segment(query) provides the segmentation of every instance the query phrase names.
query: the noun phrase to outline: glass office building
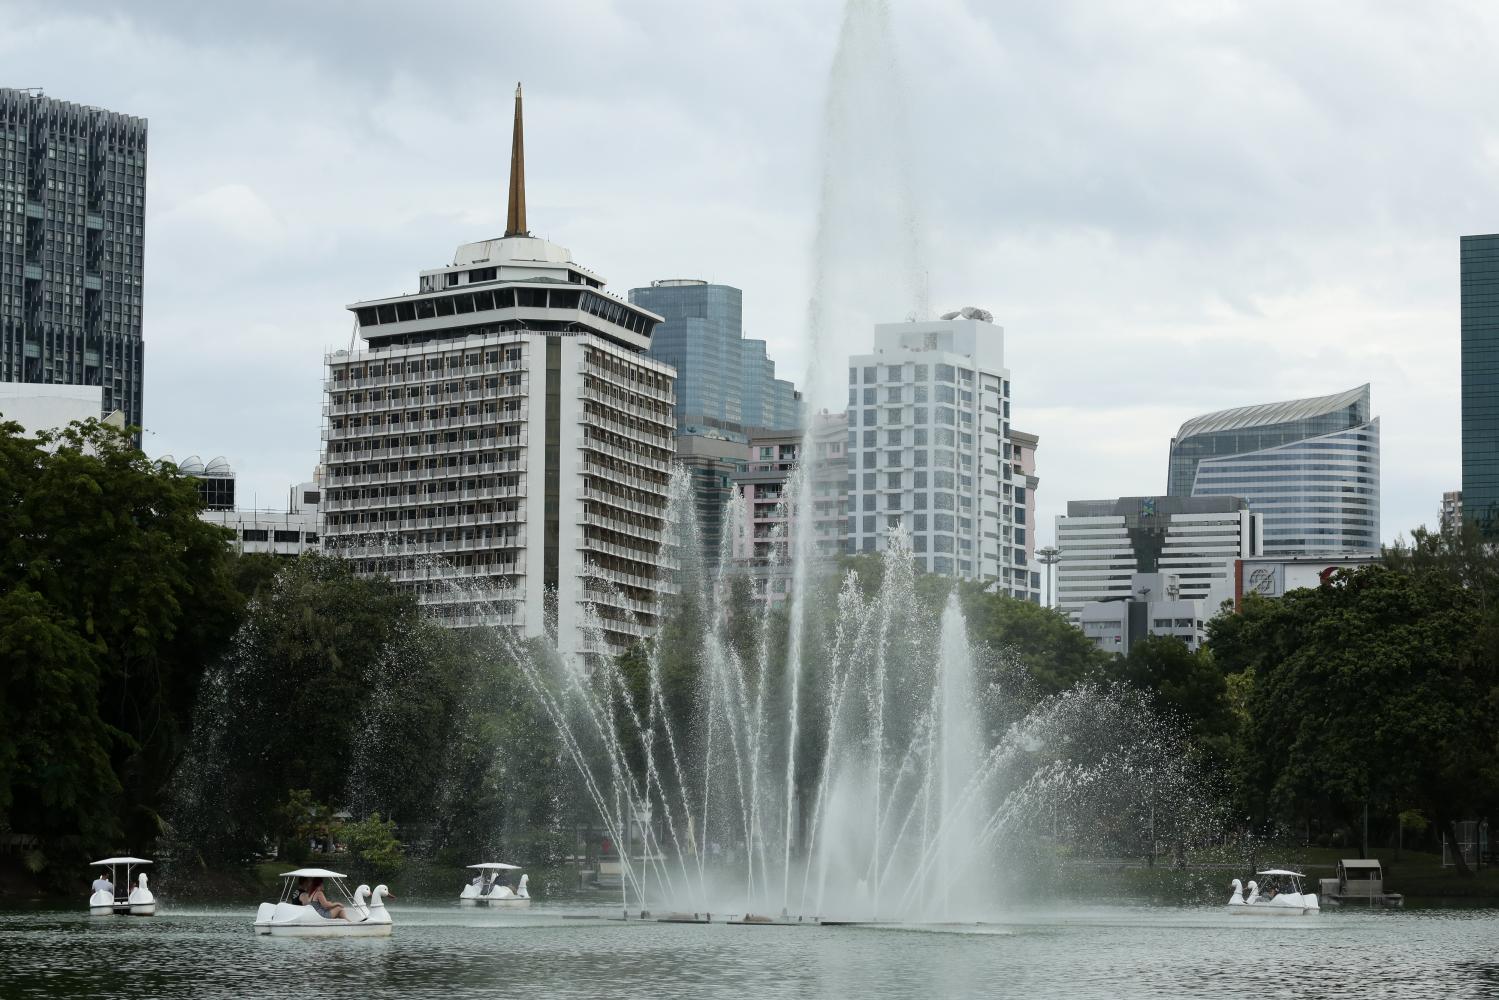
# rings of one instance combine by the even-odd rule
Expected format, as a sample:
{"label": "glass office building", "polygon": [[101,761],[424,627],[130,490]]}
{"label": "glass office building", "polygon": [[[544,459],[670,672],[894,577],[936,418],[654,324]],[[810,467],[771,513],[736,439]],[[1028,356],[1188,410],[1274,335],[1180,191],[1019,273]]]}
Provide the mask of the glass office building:
{"label": "glass office building", "polygon": [[1326,555],[1378,551],[1380,543],[1379,496],[1379,421],[1370,417],[1370,387],[1366,384],[1339,394],[1224,410],[1187,420],[1171,443],[1167,492],[1172,496],[1236,496],[1248,500],[1251,510],[1264,515],[1263,554],[1275,556]]}
{"label": "glass office building", "polygon": [[716,568],[720,555],[724,507],[730,495],[732,478],[746,466],[751,436],[792,432],[801,426],[800,397],[791,382],[776,377],[775,363],[767,357],[765,341],[743,338],[741,289],[694,279],[659,280],[629,291],[629,302],[663,317],[652,337],[648,355],[676,368],[676,463],[690,475],[704,566]]}
{"label": "glass office building", "polygon": [[1464,519],[1477,524],[1488,535],[1499,531],[1499,234],[1462,236],[1460,243],[1461,297],[1461,386],[1462,510]]}
{"label": "glass office building", "polygon": [[678,373],[676,414],[679,430],[699,426],[745,435],[800,427],[799,398],[791,382],[775,377],[775,363],[767,357],[765,341],[743,338],[741,289],[699,280],[657,280],[649,286],[629,290],[629,302],[666,318],[658,326],[652,340],[649,356],[673,365]]}
{"label": "glass office building", "polygon": [[130,427],[142,425],[142,296],[147,126],[145,119],[45,97],[38,91],[0,89],[0,380],[17,383],[101,386],[103,416],[119,409]]}

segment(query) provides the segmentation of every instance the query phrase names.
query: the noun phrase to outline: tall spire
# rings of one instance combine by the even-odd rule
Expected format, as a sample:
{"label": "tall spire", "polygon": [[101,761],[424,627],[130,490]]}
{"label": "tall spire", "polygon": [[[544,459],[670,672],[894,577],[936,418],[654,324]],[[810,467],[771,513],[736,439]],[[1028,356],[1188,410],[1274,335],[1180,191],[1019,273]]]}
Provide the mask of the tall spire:
{"label": "tall spire", "polygon": [[507,221],[504,237],[529,236],[526,217],[522,99],[521,84],[517,82],[515,101]]}

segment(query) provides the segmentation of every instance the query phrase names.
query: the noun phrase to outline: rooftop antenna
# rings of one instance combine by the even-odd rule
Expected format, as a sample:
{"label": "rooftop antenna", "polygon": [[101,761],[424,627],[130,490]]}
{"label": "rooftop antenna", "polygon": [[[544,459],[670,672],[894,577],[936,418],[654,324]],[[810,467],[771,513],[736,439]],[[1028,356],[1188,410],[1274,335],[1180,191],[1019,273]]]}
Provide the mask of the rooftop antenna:
{"label": "rooftop antenna", "polygon": [[521,83],[516,85],[507,220],[504,238],[530,236],[527,226],[525,192],[523,125]]}

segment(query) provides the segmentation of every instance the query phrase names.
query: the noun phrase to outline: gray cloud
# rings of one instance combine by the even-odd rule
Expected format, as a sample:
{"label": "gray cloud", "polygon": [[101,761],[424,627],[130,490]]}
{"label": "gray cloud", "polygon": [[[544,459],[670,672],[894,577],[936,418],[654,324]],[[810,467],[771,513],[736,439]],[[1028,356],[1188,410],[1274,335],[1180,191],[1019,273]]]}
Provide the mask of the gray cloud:
{"label": "gray cloud", "polygon": [[[907,264],[892,214],[846,233],[833,351],[863,349],[869,320],[903,318],[915,265],[936,309],[983,304],[1004,324],[1017,396],[1016,425],[1040,433],[1043,518],[1072,500],[1163,489],[1167,441],[1182,419],[1218,407],[1333,391],[1370,380],[1384,427],[1384,534],[1433,520],[1440,491],[1458,487],[1457,235],[1494,229],[1499,130],[1493,103],[1498,12],[1486,5],[1066,2],[1043,5],[896,0],[891,7],[908,125],[852,132],[842,160],[849,195],[880,186],[871,165],[904,151],[915,175],[922,263]],[[438,17],[406,4],[0,3],[4,81],[151,118],[146,298],[148,447],[157,452],[228,454],[262,503],[309,473],[317,457],[322,353],[349,344],[348,301],[414,288],[416,271],[446,261],[454,246],[500,228],[512,83],[526,81],[531,224],[624,288],[664,276],[702,276],[743,286],[750,334],[768,339],[783,374],[804,374],[825,88],[842,15],[839,3],[448,3]]]}

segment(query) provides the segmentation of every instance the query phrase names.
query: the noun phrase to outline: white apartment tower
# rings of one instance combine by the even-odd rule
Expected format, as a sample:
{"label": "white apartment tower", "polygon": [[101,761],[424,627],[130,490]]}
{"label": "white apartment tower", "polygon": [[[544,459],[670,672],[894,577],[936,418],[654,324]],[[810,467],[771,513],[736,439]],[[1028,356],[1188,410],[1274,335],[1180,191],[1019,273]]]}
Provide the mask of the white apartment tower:
{"label": "white apartment tower", "polygon": [[[421,272],[419,292],[351,304],[365,349],[328,355],[324,412],[324,548],[356,562],[361,573],[384,573],[417,591],[451,625],[505,625],[533,638],[556,628],[558,647],[566,653],[616,652],[653,633],[661,597],[672,588],[664,533],[674,429],[672,368],[645,355],[658,316],[603,291],[603,278],[574,262],[568,249],[531,235],[526,228],[520,91],[517,87],[507,229],[503,237],[459,246],[451,265]],[[586,638],[590,610],[597,615],[603,642]]]}
{"label": "white apartment tower", "polygon": [[1013,469],[1010,376],[1004,365],[1003,331],[985,310],[967,308],[938,320],[876,325],[874,352],[849,358],[848,495],[848,551],[873,552],[884,548],[889,530],[900,525],[909,534],[916,563],[922,570],[972,580],[992,581],[999,591],[1027,600],[1040,601],[1040,577],[1029,564],[1027,552],[1029,526],[1017,522],[1016,507],[1024,509],[1031,484]]}

